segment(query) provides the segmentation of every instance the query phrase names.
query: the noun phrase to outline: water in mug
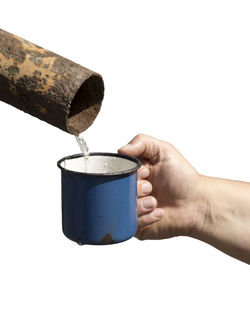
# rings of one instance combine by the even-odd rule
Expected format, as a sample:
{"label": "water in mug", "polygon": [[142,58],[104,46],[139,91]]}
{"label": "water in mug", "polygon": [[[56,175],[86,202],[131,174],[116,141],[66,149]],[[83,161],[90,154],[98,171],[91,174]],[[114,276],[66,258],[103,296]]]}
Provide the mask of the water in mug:
{"label": "water in mug", "polygon": [[[81,135],[79,134],[74,136],[77,142],[84,157],[83,159],[84,165],[84,172],[88,173],[88,162],[89,150],[87,145],[85,141]],[[112,157],[110,160],[105,162],[105,164],[99,167],[99,165],[96,169],[95,172],[103,173],[107,173],[114,172],[114,168],[113,167],[114,165],[112,161],[115,157]]]}

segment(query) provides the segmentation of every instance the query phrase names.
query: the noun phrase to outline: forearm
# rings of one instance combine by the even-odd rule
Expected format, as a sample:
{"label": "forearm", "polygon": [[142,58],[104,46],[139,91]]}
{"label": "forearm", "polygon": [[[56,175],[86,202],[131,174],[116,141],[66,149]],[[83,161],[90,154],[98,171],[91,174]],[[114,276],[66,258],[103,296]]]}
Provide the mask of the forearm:
{"label": "forearm", "polygon": [[200,214],[204,215],[203,222],[197,232],[195,232],[194,237],[203,241],[240,260],[250,264],[250,183],[213,178],[202,176],[202,184],[203,194],[202,202],[199,207]]}

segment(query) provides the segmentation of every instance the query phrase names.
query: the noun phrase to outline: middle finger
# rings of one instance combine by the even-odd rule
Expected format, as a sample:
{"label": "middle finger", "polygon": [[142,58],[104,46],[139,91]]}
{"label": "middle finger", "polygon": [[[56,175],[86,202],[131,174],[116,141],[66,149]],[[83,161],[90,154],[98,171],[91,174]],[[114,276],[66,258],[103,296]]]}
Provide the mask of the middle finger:
{"label": "middle finger", "polygon": [[146,180],[139,180],[137,181],[138,197],[142,197],[150,194],[151,193],[153,188],[152,189],[152,184]]}

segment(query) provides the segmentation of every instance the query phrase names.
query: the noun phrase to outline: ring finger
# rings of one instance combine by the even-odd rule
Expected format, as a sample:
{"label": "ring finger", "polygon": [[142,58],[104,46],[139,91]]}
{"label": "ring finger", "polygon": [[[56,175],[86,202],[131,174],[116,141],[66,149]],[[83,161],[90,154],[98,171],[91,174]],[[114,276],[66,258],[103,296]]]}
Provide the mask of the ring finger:
{"label": "ring finger", "polygon": [[150,196],[145,196],[147,197],[138,198],[137,201],[137,210],[138,216],[140,216],[146,214],[150,212],[157,207],[157,201],[154,197]]}

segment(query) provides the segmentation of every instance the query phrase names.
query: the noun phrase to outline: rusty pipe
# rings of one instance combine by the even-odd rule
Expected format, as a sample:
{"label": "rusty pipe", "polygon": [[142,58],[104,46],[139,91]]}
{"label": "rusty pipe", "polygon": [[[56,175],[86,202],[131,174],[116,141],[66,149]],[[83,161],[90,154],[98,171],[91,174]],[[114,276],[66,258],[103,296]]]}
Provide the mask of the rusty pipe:
{"label": "rusty pipe", "polygon": [[100,110],[104,94],[104,84],[101,76],[98,74],[48,50],[0,29],[0,100],[1,100],[52,125],[72,134],[77,134],[82,132],[88,128],[93,122]]}

